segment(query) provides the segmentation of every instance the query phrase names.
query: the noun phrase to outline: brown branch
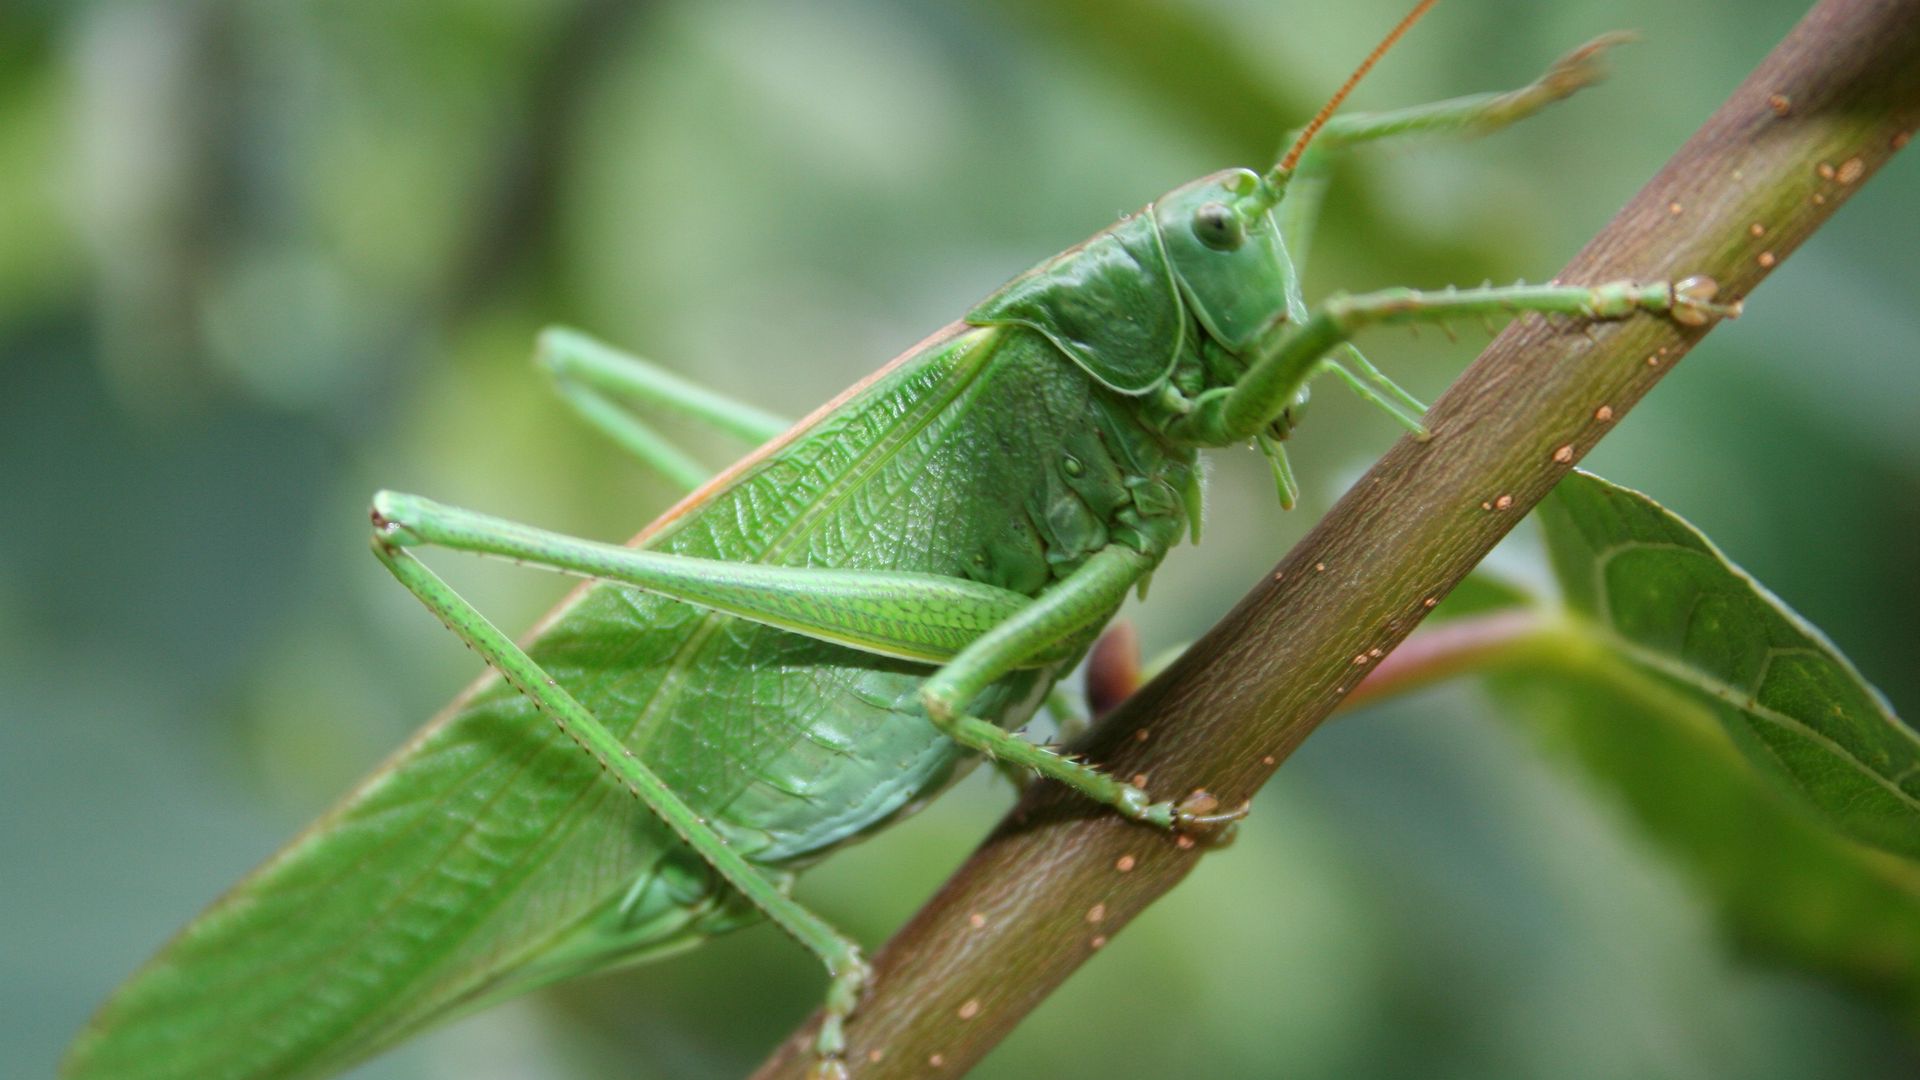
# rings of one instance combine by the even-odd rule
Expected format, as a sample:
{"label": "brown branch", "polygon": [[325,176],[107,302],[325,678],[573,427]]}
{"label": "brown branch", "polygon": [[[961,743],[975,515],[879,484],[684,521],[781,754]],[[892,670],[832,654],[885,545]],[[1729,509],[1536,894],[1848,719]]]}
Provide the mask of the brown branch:
{"label": "brown branch", "polygon": [[[1705,333],[1648,317],[1581,330],[1533,318],[1507,329],[1430,413],[1432,440],[1397,444],[1213,631],[1095,732],[1087,751],[1123,775],[1144,774],[1162,799],[1203,787],[1233,804],[1248,798],[1354,686]],[[1744,297],[1907,140],[1920,115],[1920,4],[1910,0],[1823,0],[1622,212],[1558,276],[1569,283],[1711,273],[1729,297]],[[1051,787],[1038,784],[941,891],[876,956],[876,982],[850,1029],[851,1062],[860,1080],[963,1073],[1111,936],[1194,867],[1202,848],[1133,824]],[[801,1039],[785,1042],[756,1077],[800,1077],[809,1065]]]}

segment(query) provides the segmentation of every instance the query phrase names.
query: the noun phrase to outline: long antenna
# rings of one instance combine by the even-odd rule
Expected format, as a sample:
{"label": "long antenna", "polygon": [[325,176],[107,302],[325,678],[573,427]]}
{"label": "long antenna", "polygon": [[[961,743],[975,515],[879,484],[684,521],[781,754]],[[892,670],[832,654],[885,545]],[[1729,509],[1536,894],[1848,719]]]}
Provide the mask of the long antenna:
{"label": "long antenna", "polygon": [[1282,175],[1290,173],[1311,140],[1358,83],[1384,54],[1422,17],[1433,7],[1437,0],[1421,0],[1411,12],[1392,30],[1380,42],[1304,129],[1275,169],[1276,173]]}

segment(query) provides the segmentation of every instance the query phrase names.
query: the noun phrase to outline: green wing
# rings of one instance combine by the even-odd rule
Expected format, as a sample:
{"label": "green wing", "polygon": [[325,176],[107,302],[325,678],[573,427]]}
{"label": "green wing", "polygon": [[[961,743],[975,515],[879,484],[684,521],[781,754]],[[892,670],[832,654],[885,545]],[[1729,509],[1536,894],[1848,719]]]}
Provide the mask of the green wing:
{"label": "green wing", "polygon": [[[203,1080],[324,1075],[364,1058],[422,1026],[537,984],[653,956],[749,918],[716,894],[705,867],[516,694],[488,675],[336,807],[204,912],[110,999],[69,1052],[62,1074],[77,1080]],[[533,656],[704,812],[748,820],[755,798],[793,804],[846,752],[815,732],[747,715],[746,703],[781,699],[784,713],[821,712],[880,727],[926,671],[611,586],[579,590],[530,645]],[[888,431],[865,455],[802,439],[675,516],[648,546],[734,560],[803,558],[821,527],[818,500],[793,478],[805,474],[815,486],[856,485],[940,404],[966,388],[976,372],[950,342],[937,342],[913,363],[901,363],[815,427]],[[774,865],[870,823],[851,811],[835,823],[792,822],[736,831],[741,848]],[[936,783],[953,764],[932,737],[885,764],[904,785]],[[770,686],[768,670],[811,672]]]}

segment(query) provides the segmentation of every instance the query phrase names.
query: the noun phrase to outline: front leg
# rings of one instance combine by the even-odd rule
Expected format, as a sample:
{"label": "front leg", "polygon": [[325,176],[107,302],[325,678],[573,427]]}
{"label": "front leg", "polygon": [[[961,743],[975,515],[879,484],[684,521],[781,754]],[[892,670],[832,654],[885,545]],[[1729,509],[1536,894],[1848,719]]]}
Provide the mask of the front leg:
{"label": "front leg", "polygon": [[1713,304],[1718,285],[1709,277],[1691,277],[1678,282],[1619,281],[1593,286],[1547,284],[1422,291],[1404,288],[1330,298],[1303,325],[1279,325],[1271,339],[1254,345],[1251,365],[1235,385],[1202,393],[1192,410],[1169,426],[1171,437],[1198,446],[1226,446],[1245,441],[1268,427],[1294,400],[1301,387],[1323,368],[1327,355],[1365,326],[1441,323],[1460,318],[1509,317],[1530,312],[1594,319],[1621,319],[1639,312],[1663,314],[1684,325],[1701,326],[1715,318],[1738,316],[1740,306]]}
{"label": "front leg", "polygon": [[[1278,210],[1285,242],[1297,266],[1306,265],[1313,230],[1328,182],[1333,159],[1354,147],[1371,142],[1408,136],[1448,135],[1470,137],[1486,135],[1533,116],[1549,106],[1601,80],[1605,74],[1605,53],[1609,48],[1633,39],[1631,34],[1611,33],[1601,35],[1560,58],[1534,82],[1510,91],[1478,94],[1381,113],[1352,112],[1332,116],[1319,130],[1301,156],[1287,184],[1287,193]],[[1286,142],[1291,145],[1299,133],[1291,133]]]}

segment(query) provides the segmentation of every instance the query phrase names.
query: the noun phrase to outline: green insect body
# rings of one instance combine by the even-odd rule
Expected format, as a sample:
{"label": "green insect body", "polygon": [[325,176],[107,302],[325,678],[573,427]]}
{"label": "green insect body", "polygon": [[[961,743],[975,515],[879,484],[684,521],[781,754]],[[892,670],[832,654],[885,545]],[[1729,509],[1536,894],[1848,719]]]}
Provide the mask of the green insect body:
{"label": "green insect body", "polygon": [[[500,680],[487,678],[313,830],[190,929],[103,1015],[101,1027],[156,1031],[168,1044],[106,1039],[76,1054],[73,1075],[264,1076],[338,1068],[453,1010],[550,981],[652,956],[749,919],[692,852]],[[646,533],[647,550],[733,562],[909,571],[963,577],[1032,596],[1116,540],[1158,562],[1198,509],[1194,450],[1172,446],[1140,423],[1133,400],[1111,393],[1034,328],[1013,324],[950,327]],[[928,669],[603,583],[575,595],[528,651],[597,716],[631,718],[612,729],[755,863],[780,873],[883,823],[943,785],[970,756],[927,721],[917,696]],[[1161,386],[1178,358],[1193,366],[1198,343],[1146,213],[1081,248],[1115,284],[1113,313],[1137,312],[1142,298],[1104,240],[1121,235],[1154,257],[1158,310],[1124,366],[1161,369],[1141,387]],[[1065,656],[1005,678],[973,705],[974,713],[1017,727],[1113,612],[1093,612]],[[1016,282],[1037,316],[1088,294],[1087,283],[1058,268]],[[281,962],[305,975],[288,981],[235,942],[281,936]],[[141,1023],[147,1008],[198,1019],[196,1026]],[[392,987],[404,978],[406,1007],[394,1009]],[[193,1046],[219,1047],[217,1057],[190,1056]]]}
{"label": "green insect body", "polygon": [[[1255,439],[1275,455],[1307,382],[1358,325],[1530,309],[1605,316],[1650,309],[1689,318],[1717,312],[1704,285],[1539,286],[1428,295],[1398,290],[1306,310],[1274,211],[1293,175],[1229,170],[1191,183],[1012,281],[973,310],[697,491],[623,547],[590,544],[392,494],[375,500],[376,550],[400,578],[505,673],[486,675],[326,816],[187,927],[101,1010],[68,1055],[64,1076],[134,1080],[300,1077],[331,1074],[434,1022],[548,982],[645,960],[767,915],[826,959],[834,982],[819,1052],[838,1068],[839,1020],[854,1009],[865,970],[854,947],[784,895],[792,873],[926,801],[983,751],[1067,782],[1153,826],[1218,825],[1014,737],[1119,606],[1200,519],[1199,449]],[[518,652],[411,557],[424,543],[508,556],[599,579],[578,589]],[[559,333],[548,352],[590,358],[595,347]],[[1480,116],[1493,97],[1458,102],[1461,116]],[[576,402],[593,418],[604,399],[592,391]],[[1363,118],[1351,118],[1348,139],[1373,137]]]}

